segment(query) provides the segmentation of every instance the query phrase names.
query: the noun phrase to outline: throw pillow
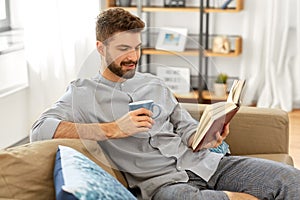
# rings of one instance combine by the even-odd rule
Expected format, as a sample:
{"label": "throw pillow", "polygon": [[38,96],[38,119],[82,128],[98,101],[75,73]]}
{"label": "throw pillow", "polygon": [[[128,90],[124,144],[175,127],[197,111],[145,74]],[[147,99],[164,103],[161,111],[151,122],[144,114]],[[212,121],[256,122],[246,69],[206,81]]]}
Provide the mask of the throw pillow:
{"label": "throw pillow", "polygon": [[59,145],[56,156],[54,171],[54,181],[56,196],[57,200],[61,199],[65,200],[72,199],[83,199],[87,200],[100,199],[136,199],[125,187],[112,176],[95,163],[85,156],[79,152],[74,149],[65,146]]}
{"label": "throw pillow", "polygon": [[212,152],[219,153],[226,155],[226,154],[230,154],[230,152],[229,145],[224,141],[223,140],[222,144],[215,148],[212,148],[208,149]]}

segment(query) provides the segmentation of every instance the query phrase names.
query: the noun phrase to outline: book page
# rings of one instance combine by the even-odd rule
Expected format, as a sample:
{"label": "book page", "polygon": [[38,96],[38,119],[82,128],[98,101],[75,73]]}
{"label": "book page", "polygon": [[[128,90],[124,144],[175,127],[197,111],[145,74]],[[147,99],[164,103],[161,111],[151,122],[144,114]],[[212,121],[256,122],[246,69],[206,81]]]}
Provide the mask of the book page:
{"label": "book page", "polygon": [[[197,131],[195,134],[193,143],[192,145],[193,149],[196,148],[197,144],[199,144],[211,127],[213,123],[218,119],[220,124],[221,122],[222,127],[220,127],[223,128],[225,121],[225,117],[222,123],[221,118],[231,111],[235,109],[237,106],[233,103],[223,102],[219,102],[208,106],[208,109],[206,109],[201,117]],[[217,128],[217,129],[221,129],[219,128]]]}
{"label": "book page", "polygon": [[244,87],[245,83],[245,80],[234,80],[234,81],[230,90],[227,100],[227,102],[232,102],[236,104],[239,104],[241,99],[242,91]]}

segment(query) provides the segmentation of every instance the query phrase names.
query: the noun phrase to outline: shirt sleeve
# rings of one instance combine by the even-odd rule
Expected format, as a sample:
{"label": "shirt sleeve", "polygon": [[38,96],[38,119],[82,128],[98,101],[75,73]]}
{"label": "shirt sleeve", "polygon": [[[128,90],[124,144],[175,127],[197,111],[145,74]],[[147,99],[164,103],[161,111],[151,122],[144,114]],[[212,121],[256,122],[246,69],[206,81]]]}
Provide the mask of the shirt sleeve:
{"label": "shirt sleeve", "polygon": [[55,132],[59,124],[62,120],[67,121],[73,121],[72,112],[73,114],[72,107],[72,86],[71,84],[68,88],[66,93],[49,109],[42,113],[40,117],[34,122],[30,131],[30,140],[31,142],[35,141],[52,139]]}
{"label": "shirt sleeve", "polygon": [[193,135],[195,133],[199,122],[192,117],[188,112],[187,110],[186,110],[178,103],[175,108],[172,114],[171,115],[171,122],[173,123],[175,131],[174,129],[175,134],[176,132],[181,137],[184,144],[188,145],[188,141],[192,134]]}

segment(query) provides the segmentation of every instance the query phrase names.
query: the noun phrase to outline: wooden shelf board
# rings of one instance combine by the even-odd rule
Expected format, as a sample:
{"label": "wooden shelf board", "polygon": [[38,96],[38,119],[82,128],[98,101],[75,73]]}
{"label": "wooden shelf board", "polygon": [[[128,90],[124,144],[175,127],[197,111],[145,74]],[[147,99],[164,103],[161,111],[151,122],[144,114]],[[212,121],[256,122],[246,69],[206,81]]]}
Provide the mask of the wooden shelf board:
{"label": "wooden shelf board", "polygon": [[[215,102],[226,101],[228,96],[228,92],[226,95],[227,96],[220,97],[215,95],[213,91],[203,90],[201,93],[202,99],[204,102],[209,103]],[[197,103],[198,101],[198,90],[194,90],[187,94],[174,94],[174,95],[179,102],[193,103]]]}
{"label": "wooden shelf board", "polygon": [[175,94],[175,97],[180,98],[193,98],[198,99],[198,91],[196,90],[194,90],[186,94]]}
{"label": "wooden shelf board", "polygon": [[241,11],[243,9],[235,8],[229,8],[225,9],[217,8],[205,8],[204,11],[206,13],[236,13]]}
{"label": "wooden shelf board", "polygon": [[192,49],[188,49],[184,51],[180,52],[174,51],[162,50],[158,50],[154,48],[143,48],[142,50],[142,54],[151,55],[180,55],[193,56],[197,56],[199,55],[199,51],[197,50]]}
{"label": "wooden shelf board", "polygon": [[217,96],[214,94],[214,92],[206,90],[203,90],[202,92],[202,96],[203,100],[216,101],[226,101],[228,96],[228,92],[225,96],[221,97]]}
{"label": "wooden shelf board", "polygon": [[240,55],[242,53],[237,51],[232,51],[228,53],[217,53],[213,52],[210,50],[206,50],[205,52],[205,56],[210,57],[235,57]]}
{"label": "wooden shelf board", "polygon": [[180,102],[187,103],[198,103],[198,91],[196,90],[194,90],[192,91],[187,94],[174,94],[175,98]]}
{"label": "wooden shelf board", "polygon": [[[193,56],[197,56],[199,55],[199,51],[197,50],[186,50],[182,52],[170,51],[163,50],[159,50],[152,48],[147,48],[142,50],[142,54],[147,55],[178,55]],[[208,57],[235,57],[240,55],[241,53],[242,52],[231,51],[231,52],[226,54],[220,53],[215,53],[210,50],[206,50],[205,52],[205,56]]]}
{"label": "wooden shelf board", "polygon": [[[158,6],[144,7],[143,5],[142,10],[142,12],[199,12],[199,8],[195,7],[164,7]],[[121,7],[124,8],[126,10],[132,11],[136,11],[137,9],[137,7],[133,6],[129,7]],[[111,8],[118,7],[116,6],[108,6]]]}
{"label": "wooden shelf board", "polygon": [[199,8],[197,7],[164,7],[156,6],[152,6],[150,7],[142,7],[142,11],[147,12],[199,12]]}
{"label": "wooden shelf board", "polygon": [[217,53],[211,51],[213,50],[206,50],[204,54],[206,55],[204,56],[211,57],[235,57],[239,56],[242,52],[242,38],[240,36],[236,36],[235,40],[234,38],[235,45],[234,43],[235,49],[230,51],[229,53]]}

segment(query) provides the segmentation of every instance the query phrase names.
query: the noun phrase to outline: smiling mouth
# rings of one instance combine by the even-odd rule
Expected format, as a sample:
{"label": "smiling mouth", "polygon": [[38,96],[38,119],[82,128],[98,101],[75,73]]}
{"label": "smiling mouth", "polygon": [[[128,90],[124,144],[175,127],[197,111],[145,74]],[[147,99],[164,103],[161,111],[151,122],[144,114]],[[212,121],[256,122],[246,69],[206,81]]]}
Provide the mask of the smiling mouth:
{"label": "smiling mouth", "polygon": [[121,62],[121,66],[124,66],[128,69],[135,69],[135,68],[137,64],[137,62],[131,61],[127,62]]}

